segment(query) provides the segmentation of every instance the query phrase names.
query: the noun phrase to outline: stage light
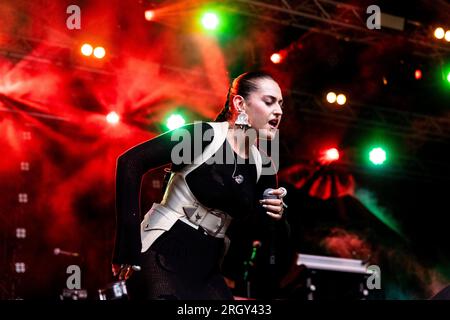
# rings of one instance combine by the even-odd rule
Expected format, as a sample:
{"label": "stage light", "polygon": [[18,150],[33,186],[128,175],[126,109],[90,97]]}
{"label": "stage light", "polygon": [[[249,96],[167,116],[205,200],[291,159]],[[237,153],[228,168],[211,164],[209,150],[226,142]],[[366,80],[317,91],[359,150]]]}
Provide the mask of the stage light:
{"label": "stage light", "polygon": [[148,21],[152,21],[154,17],[154,11],[152,10],[146,10],[144,15],[146,20]]}
{"label": "stage light", "polygon": [[331,104],[336,102],[337,97],[336,93],[332,92],[329,92],[326,97],[327,101]]}
{"label": "stage light", "polygon": [[113,111],[113,112],[108,113],[108,115],[106,117],[106,121],[109,123],[114,125],[118,123],[120,119],[119,115],[117,113]]}
{"label": "stage light", "polygon": [[445,36],[444,37],[447,42],[450,42],[450,30],[448,30],[445,32]]}
{"label": "stage light", "polygon": [[445,32],[443,28],[441,27],[437,27],[439,28],[436,28],[434,32],[434,36],[438,39],[443,39],[445,34]]}
{"label": "stage light", "polygon": [[338,149],[334,148],[330,148],[325,151],[325,154],[326,160],[330,161],[334,161],[338,160],[340,155]]}
{"label": "stage light", "polygon": [[26,193],[19,193],[18,196],[18,202],[21,203],[28,203],[28,194]]}
{"label": "stage light", "polygon": [[21,262],[16,262],[15,265],[15,272],[18,273],[25,273],[26,269],[26,267],[25,263]]}
{"label": "stage light", "polygon": [[26,162],[24,161],[20,163],[21,172],[22,171],[28,171],[30,170],[30,166],[29,162]]}
{"label": "stage light", "polygon": [[339,150],[338,149],[333,147],[334,148],[331,148],[325,149],[320,152],[320,155],[319,162],[323,164],[328,164],[334,161],[335,161],[339,160],[340,156]]}
{"label": "stage light", "polygon": [[347,99],[345,95],[343,94],[339,94],[336,98],[336,100],[337,104],[342,105],[344,105],[346,103]]}
{"label": "stage light", "polygon": [[218,16],[214,13],[209,12],[204,14],[201,20],[203,27],[208,30],[215,30],[217,27],[219,23],[219,21]]}
{"label": "stage light", "polygon": [[384,163],[386,160],[386,152],[380,147],[376,147],[371,150],[369,154],[369,158],[372,163],[376,165],[380,165]]}
{"label": "stage light", "polygon": [[275,64],[277,64],[281,62],[282,58],[280,54],[279,53],[275,53],[271,55],[270,60]]}
{"label": "stage light", "polygon": [[327,165],[331,163],[332,162],[339,160],[340,156],[340,153],[338,149],[334,147],[330,147],[328,148],[324,148],[320,150],[318,159],[319,163],[323,165]]}
{"label": "stage light", "polygon": [[86,43],[81,46],[81,52],[84,56],[88,56],[92,55],[93,51],[93,47],[89,44]]}
{"label": "stage light", "polygon": [[26,229],[24,228],[16,228],[16,238],[21,239],[27,238],[26,237]]}
{"label": "stage light", "polygon": [[105,57],[106,53],[105,49],[102,47],[96,47],[93,52],[94,56],[99,59],[101,59]]}
{"label": "stage light", "polygon": [[449,82],[450,84],[450,70],[447,74],[447,78],[446,76],[447,82]]}
{"label": "stage light", "polygon": [[422,77],[422,71],[418,69],[414,71],[416,72],[415,73],[414,75],[416,80],[420,80]]}
{"label": "stage light", "polygon": [[185,124],[185,120],[184,119],[181,115],[177,114],[173,114],[167,119],[167,123],[166,125],[170,131],[171,130],[181,127]]}

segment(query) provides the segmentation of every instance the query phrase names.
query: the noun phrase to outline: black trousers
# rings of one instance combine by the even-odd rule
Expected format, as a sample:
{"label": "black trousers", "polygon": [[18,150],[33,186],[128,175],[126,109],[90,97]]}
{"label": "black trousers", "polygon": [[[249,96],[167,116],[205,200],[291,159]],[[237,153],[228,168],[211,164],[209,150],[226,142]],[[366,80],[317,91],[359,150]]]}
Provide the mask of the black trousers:
{"label": "black trousers", "polygon": [[130,299],[137,300],[153,300],[157,299],[180,300],[232,300],[233,297],[230,290],[226,285],[223,277],[220,273],[220,264],[224,251],[224,240],[205,234],[202,229],[197,230],[178,220],[173,227],[158,238],[147,251],[141,255],[141,264],[142,270],[134,273],[127,283]]}

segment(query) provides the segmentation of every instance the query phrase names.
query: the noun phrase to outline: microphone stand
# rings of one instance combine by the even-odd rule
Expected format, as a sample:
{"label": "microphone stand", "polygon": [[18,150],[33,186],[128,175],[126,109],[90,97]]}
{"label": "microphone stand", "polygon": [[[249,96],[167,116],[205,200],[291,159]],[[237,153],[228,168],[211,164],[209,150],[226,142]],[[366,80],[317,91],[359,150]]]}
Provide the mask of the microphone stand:
{"label": "microphone stand", "polygon": [[255,267],[255,262],[258,250],[261,246],[261,242],[259,240],[255,240],[252,244],[252,252],[248,261],[244,262],[245,268],[244,277],[244,281],[246,288],[246,294],[247,298],[251,298],[251,285],[250,274],[251,268]]}

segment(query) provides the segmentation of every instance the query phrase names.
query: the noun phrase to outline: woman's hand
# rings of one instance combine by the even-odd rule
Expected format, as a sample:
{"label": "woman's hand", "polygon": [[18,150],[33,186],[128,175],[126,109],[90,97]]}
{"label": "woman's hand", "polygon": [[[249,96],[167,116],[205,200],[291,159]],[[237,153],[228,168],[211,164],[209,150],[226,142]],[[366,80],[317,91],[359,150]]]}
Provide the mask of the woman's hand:
{"label": "woman's hand", "polygon": [[112,271],[114,276],[118,276],[118,279],[121,280],[126,280],[131,277],[135,270],[139,270],[140,269],[138,266],[134,266],[126,264],[112,264]]}
{"label": "woman's hand", "polygon": [[280,220],[282,217],[284,210],[287,206],[285,205],[283,201],[283,197],[287,195],[287,191],[286,189],[281,187],[282,188],[274,189],[271,193],[271,195],[273,195],[277,196],[277,199],[264,199],[259,201],[262,205],[267,211],[266,213],[271,217],[276,220]]}

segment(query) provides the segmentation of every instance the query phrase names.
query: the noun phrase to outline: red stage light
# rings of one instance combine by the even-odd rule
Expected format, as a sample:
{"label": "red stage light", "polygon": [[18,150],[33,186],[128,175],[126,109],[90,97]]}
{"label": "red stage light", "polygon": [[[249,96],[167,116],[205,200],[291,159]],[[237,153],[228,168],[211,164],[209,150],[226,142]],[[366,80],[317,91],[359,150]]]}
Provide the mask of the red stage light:
{"label": "red stage light", "polygon": [[149,21],[153,20],[154,16],[154,11],[152,10],[146,10],[145,13],[145,18],[148,22]]}
{"label": "red stage light", "polygon": [[339,159],[339,153],[338,149],[334,148],[330,148],[325,151],[325,159],[331,162],[331,161],[335,161]]}
{"label": "red stage light", "polygon": [[339,160],[340,156],[339,150],[337,148],[334,147],[330,148],[322,149],[320,152],[319,158],[318,160],[322,165],[329,164],[332,162]]}
{"label": "red stage light", "polygon": [[273,54],[272,54],[270,58],[273,63],[276,64],[280,63],[282,59],[282,57],[279,53],[275,53]]}
{"label": "red stage light", "polygon": [[420,80],[422,77],[422,71],[418,69],[416,70],[415,71],[415,78],[416,80]]}
{"label": "red stage light", "polygon": [[109,113],[108,114],[106,117],[106,121],[109,123],[114,125],[118,123],[120,119],[119,115],[115,112],[113,111]]}

